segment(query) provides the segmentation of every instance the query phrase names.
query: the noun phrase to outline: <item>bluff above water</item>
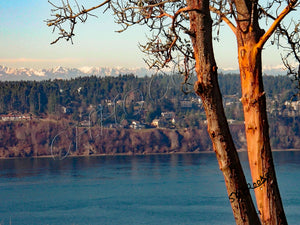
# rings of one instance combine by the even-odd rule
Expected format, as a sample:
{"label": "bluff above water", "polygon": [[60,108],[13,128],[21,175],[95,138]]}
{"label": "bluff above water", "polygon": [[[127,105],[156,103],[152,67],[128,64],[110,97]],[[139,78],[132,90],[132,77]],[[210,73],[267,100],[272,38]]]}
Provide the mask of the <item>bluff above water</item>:
{"label": "bluff above water", "polygon": [[78,127],[70,124],[66,121],[30,121],[26,122],[0,122],[0,157],[4,158],[13,157],[58,156],[56,157],[83,155],[106,154],[110,155],[115,154],[143,154],[160,153],[183,152],[196,152],[210,150],[211,146],[207,141],[209,138],[206,130],[184,129],[179,130],[167,129],[147,129],[143,130],[123,129],[115,129],[101,128],[100,126],[90,127]]}
{"label": "bluff above water", "polygon": [[[191,152],[212,151],[212,145],[205,126],[201,129],[145,129],[141,130],[125,129],[113,129],[103,128],[99,126],[90,127],[78,127],[65,120],[56,121],[52,120],[45,121],[33,120],[31,121],[5,122],[0,122],[0,158],[21,157],[30,157],[49,156],[61,158],[67,156],[95,155],[102,154],[106,155],[123,154],[143,154],[166,153],[184,153]],[[299,148],[300,144],[300,139],[290,127],[277,124],[272,124],[271,131],[271,139],[272,147],[284,149],[291,148]],[[244,132],[244,127],[243,124],[230,126],[237,149],[246,149],[246,142]]]}

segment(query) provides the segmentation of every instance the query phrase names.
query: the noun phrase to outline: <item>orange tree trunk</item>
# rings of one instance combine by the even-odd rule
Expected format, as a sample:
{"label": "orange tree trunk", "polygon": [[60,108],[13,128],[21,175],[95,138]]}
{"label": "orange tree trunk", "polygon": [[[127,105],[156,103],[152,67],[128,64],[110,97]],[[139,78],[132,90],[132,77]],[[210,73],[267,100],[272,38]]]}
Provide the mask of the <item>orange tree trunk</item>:
{"label": "orange tree trunk", "polygon": [[246,137],[247,141],[249,163],[253,182],[251,186],[255,193],[257,204],[261,219],[262,224],[287,224],[286,218],[284,212],[276,178],[269,138],[269,129],[266,110],[266,99],[263,86],[261,59],[261,49],[257,48],[257,42],[262,34],[259,28],[255,29],[248,29],[246,32],[241,30],[238,25],[237,34],[239,63],[242,91],[242,101],[244,113]]}
{"label": "orange tree trunk", "polygon": [[206,113],[208,125],[208,129],[218,161],[220,170],[223,172],[227,190],[234,216],[237,224],[260,224],[260,222],[253,203],[239,159],[236,149],[233,142],[225,115],[222,103],[222,99],[217,78],[217,69],[214,57],[212,45],[212,22],[209,10],[209,0],[187,0],[187,6],[195,10],[189,11],[190,21],[190,32],[194,50],[194,54],[196,62],[196,71],[198,80],[195,84],[195,92],[201,97]]}

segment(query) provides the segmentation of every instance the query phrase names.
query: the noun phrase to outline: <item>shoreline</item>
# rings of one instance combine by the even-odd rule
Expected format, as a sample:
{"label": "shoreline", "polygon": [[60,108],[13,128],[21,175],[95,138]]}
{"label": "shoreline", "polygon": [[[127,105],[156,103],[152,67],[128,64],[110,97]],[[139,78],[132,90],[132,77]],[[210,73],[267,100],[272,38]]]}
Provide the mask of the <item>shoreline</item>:
{"label": "shoreline", "polygon": [[[159,153],[134,153],[136,154],[128,153],[106,154],[101,154],[81,155],[68,155],[60,158],[56,156],[48,155],[37,156],[25,157],[10,157],[6,158],[4,157],[0,157],[0,160],[4,160],[21,159],[44,159],[51,158],[54,160],[63,160],[67,158],[80,158],[85,157],[83,158],[94,157],[99,157],[118,156],[142,156],[161,155],[179,155],[198,154],[209,154],[216,153],[212,150],[210,151],[188,152],[179,152]],[[300,149],[273,149],[272,152],[300,152]],[[241,149],[237,150],[238,153],[247,152],[247,150],[245,149]]]}

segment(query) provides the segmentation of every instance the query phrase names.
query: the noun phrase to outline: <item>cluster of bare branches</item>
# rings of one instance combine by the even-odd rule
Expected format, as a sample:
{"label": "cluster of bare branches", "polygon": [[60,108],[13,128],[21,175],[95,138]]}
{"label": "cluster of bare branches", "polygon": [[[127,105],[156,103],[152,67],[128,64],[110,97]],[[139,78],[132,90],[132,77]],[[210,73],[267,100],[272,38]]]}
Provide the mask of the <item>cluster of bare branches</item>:
{"label": "cluster of bare branches", "polygon": [[[294,81],[297,82],[297,87],[300,91],[300,45],[299,41],[300,35],[299,31],[300,21],[296,23],[296,22],[292,21],[291,24],[293,24],[292,29],[289,29],[289,27],[279,26],[276,35],[277,33],[276,38],[278,43],[285,51],[285,55],[281,56],[283,64],[287,70],[287,75],[291,76]],[[280,44],[283,42],[279,42],[280,37],[281,38],[285,38],[287,45]],[[288,31],[291,30],[290,32]]]}
{"label": "cluster of bare branches", "polygon": [[51,43],[52,45],[61,39],[70,40],[73,44],[72,39],[74,32],[75,26],[78,22],[85,23],[89,16],[96,16],[90,12],[105,6],[105,11],[109,8],[114,12],[116,23],[120,24],[121,28],[118,32],[123,32],[131,26],[138,24],[147,26],[151,32],[151,36],[148,36],[146,44],[139,44],[140,50],[148,56],[145,61],[150,68],[155,68],[159,69],[166,68],[175,68],[173,65],[176,64],[176,69],[185,76],[185,83],[188,83],[188,77],[194,72],[194,57],[189,35],[189,20],[188,12],[195,9],[188,8],[183,1],[177,0],[129,0],[125,1],[119,0],[114,1],[108,0],[104,1],[100,4],[87,10],[84,6],[80,6],[76,0],[72,3],[68,0],[62,0],[61,5],[57,5],[49,1],[53,8],[52,9],[51,19],[46,20],[48,26],[53,28],[53,32],[58,32],[58,38]]}
{"label": "cluster of bare branches", "polygon": [[[282,23],[277,26],[275,33],[271,41],[271,45],[276,45],[283,50],[281,57],[283,65],[287,72],[287,75],[292,77],[292,78],[297,84],[297,88],[300,89],[300,45],[299,41],[300,35],[300,20],[296,21],[292,18],[287,26]],[[279,15],[280,10],[282,7],[283,1],[276,0],[278,1],[269,2],[267,6],[260,6],[261,15],[274,22]],[[294,9],[300,5],[297,1],[293,0],[289,0],[285,4],[292,6]],[[274,11],[273,16],[271,13],[272,9]]]}
{"label": "cluster of bare branches", "polygon": [[91,8],[87,9],[82,5],[80,6],[76,0],[72,3],[76,6],[72,6],[69,0],[64,1],[64,0],[61,1],[62,6],[57,5],[52,2],[48,0],[48,2],[52,5],[51,14],[52,18],[45,21],[49,27],[53,27],[53,32],[58,31],[58,38],[50,44],[55,44],[61,39],[66,39],[68,42],[69,40],[73,43],[72,37],[75,35],[74,32],[75,25],[77,24],[77,20],[84,24],[90,15],[91,16],[96,17],[96,15],[89,13],[92,11],[105,5],[109,7],[110,0],[106,0],[100,4]]}
{"label": "cluster of bare branches", "polygon": [[[184,1],[175,0],[105,0],[93,7],[86,9],[83,5],[79,5],[77,0],[61,0],[61,4],[57,5],[50,1],[48,2],[52,5],[51,16],[53,18],[46,20],[48,26],[53,28],[53,32],[58,32],[58,37],[51,44],[55,43],[62,39],[70,40],[73,44],[72,37],[75,35],[74,30],[77,22],[85,23],[89,16],[97,17],[91,12],[99,8],[104,8],[104,12],[108,9],[112,10],[115,16],[116,23],[120,24],[121,28],[118,32],[123,32],[131,26],[138,24],[147,26],[151,32],[151,35],[147,37],[147,42],[143,44],[139,44],[140,50],[148,56],[145,61],[150,68],[155,68],[159,69],[171,67],[175,69],[185,76],[185,83],[187,83],[190,75],[194,72],[194,55],[192,46],[189,36],[193,35],[189,30],[189,12],[198,9],[189,8]],[[282,57],[283,63],[287,70],[289,75],[293,75],[293,79],[297,80],[300,88],[300,72],[299,21],[292,21],[289,26],[279,25],[271,43],[275,43],[285,51],[286,55]],[[210,10],[215,14],[214,25],[217,28],[216,37],[218,40],[219,30],[223,21],[229,25],[234,32],[239,15],[237,15],[233,2],[229,0],[212,0]],[[260,18],[265,17],[266,23],[269,19],[273,22],[278,16],[281,10],[284,5],[291,5],[294,9],[300,5],[294,0],[289,0],[285,1],[281,0],[269,1],[259,5],[257,0],[248,3],[256,5],[253,9],[258,9]],[[296,61],[297,65],[290,63],[290,58]],[[176,64],[176,67],[170,65]],[[286,40],[284,43],[282,39]]]}
{"label": "cluster of bare branches", "polygon": [[161,69],[167,67],[171,69],[175,63],[177,65],[175,69],[185,76],[185,85],[187,82],[189,77],[194,70],[194,60],[193,50],[190,41],[188,23],[189,18],[188,13],[189,11],[194,10],[187,7],[183,1],[175,0],[131,0],[127,1],[118,1],[111,5],[116,18],[116,22],[122,26],[121,32],[125,30],[129,27],[136,24],[147,26],[151,32],[151,36],[147,36],[147,43],[138,45],[142,51],[147,55],[146,64],[151,68]]}
{"label": "cluster of bare branches", "polygon": [[[277,45],[279,49],[283,50],[282,58],[283,66],[287,70],[287,75],[292,77],[295,82],[296,80],[299,90],[300,88],[300,46],[299,42],[300,34],[300,20],[296,21],[292,19],[287,27],[281,23],[276,25],[277,27],[271,41],[271,45]],[[260,5],[257,0],[256,1],[252,1],[248,4],[256,4],[258,12],[259,19],[265,19],[266,26],[267,25],[274,22],[277,18],[281,16],[282,11],[284,7],[291,7],[294,11],[300,4],[297,0],[279,0],[262,2]],[[236,25],[237,18],[238,16],[231,1],[227,0],[212,0],[211,3],[210,10],[215,13],[215,17],[214,24],[217,28],[217,40],[219,35],[220,24],[223,22],[227,23],[233,30]],[[264,34],[267,35],[272,35],[270,34]]]}

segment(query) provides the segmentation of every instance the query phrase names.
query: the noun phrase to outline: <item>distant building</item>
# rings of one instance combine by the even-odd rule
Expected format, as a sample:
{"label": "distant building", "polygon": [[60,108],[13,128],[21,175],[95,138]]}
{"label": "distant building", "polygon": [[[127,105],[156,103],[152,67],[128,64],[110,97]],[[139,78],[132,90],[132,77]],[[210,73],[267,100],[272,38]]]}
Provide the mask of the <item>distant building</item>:
{"label": "distant building", "polygon": [[233,94],[235,95],[224,95],[223,98],[223,105],[228,106],[235,105],[233,104],[240,103],[240,99],[238,98],[238,94]]}
{"label": "distant building", "polygon": [[136,104],[142,106],[144,105],[145,101],[137,101]]}
{"label": "distant building", "polygon": [[226,102],[225,104],[226,106],[230,106],[234,104],[234,102]]}
{"label": "distant building", "polygon": [[232,119],[227,119],[228,124],[232,124],[236,121]]}
{"label": "distant building", "polygon": [[30,115],[26,115],[20,114],[22,115],[14,114],[9,114],[7,115],[2,115],[1,117],[2,121],[17,121],[26,120],[24,121],[28,120],[32,120],[32,116]]}
{"label": "distant building", "polygon": [[111,100],[107,99],[106,101],[105,99],[105,104],[106,102],[107,106],[114,106],[115,104],[114,100],[113,103]]}
{"label": "distant building", "polygon": [[122,100],[117,100],[116,104],[118,105],[122,105],[124,101]]}
{"label": "distant building", "polygon": [[300,100],[298,101],[285,101],[284,105],[291,107],[292,109],[296,111],[300,110]]}
{"label": "distant building", "polygon": [[124,126],[120,124],[116,123],[111,123],[106,126],[109,128],[113,128],[117,129],[120,128],[124,128]]}
{"label": "distant building", "polygon": [[152,126],[159,128],[166,127],[167,125],[167,121],[162,118],[160,119],[154,119],[151,123]]}
{"label": "distant building", "polygon": [[73,109],[70,107],[66,107],[62,106],[62,110],[64,114],[72,114],[73,113]]}
{"label": "distant building", "polygon": [[183,108],[191,108],[192,106],[192,102],[187,100],[181,100],[180,102],[180,106]]}
{"label": "distant building", "polygon": [[145,129],[146,126],[143,124],[142,124],[138,121],[132,121],[129,127],[136,130]]}
{"label": "distant building", "polygon": [[154,119],[151,123],[151,125],[155,127],[159,127],[160,119]]}
{"label": "distant building", "polygon": [[90,121],[86,120],[82,120],[84,121],[80,121],[79,125],[83,127],[90,127],[91,125]]}
{"label": "distant building", "polygon": [[299,115],[299,111],[297,111],[290,109],[284,109],[281,114],[282,116],[287,117],[294,117]]}
{"label": "distant building", "polygon": [[177,120],[174,116],[171,121],[173,125],[174,124],[175,124]]}
{"label": "distant building", "polygon": [[163,117],[166,119],[171,119],[175,117],[175,113],[173,112],[162,112],[161,115]]}
{"label": "distant building", "polygon": [[131,126],[130,124],[130,128],[135,129],[144,129],[145,127],[145,125],[140,123],[139,121],[132,121]]}

